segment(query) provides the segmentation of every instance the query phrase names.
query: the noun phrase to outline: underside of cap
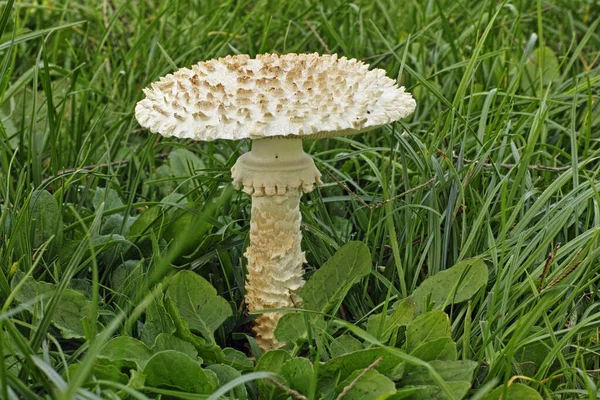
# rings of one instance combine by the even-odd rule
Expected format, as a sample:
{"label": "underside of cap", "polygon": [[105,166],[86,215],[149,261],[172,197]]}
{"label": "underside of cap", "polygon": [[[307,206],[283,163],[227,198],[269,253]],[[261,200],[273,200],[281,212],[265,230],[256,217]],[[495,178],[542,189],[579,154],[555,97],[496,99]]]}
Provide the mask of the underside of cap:
{"label": "underside of cap", "polygon": [[354,134],[370,130],[408,116],[414,111],[416,104],[412,96],[399,86],[380,69],[369,70],[367,65],[355,59],[314,54],[258,55],[254,60],[246,55],[229,56],[196,64],[191,69],[183,68],[162,78],[143,91],[147,96],[136,105],[135,115],[140,124],[151,131],[166,136],[207,141],[219,139],[258,139],[271,137],[316,138]]}

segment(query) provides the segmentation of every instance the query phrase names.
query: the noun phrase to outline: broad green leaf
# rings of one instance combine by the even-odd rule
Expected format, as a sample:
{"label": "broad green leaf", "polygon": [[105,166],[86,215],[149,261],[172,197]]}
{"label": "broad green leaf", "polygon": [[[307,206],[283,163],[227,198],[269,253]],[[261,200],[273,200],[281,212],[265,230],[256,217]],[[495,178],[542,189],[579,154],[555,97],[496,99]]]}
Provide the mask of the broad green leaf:
{"label": "broad green leaf", "polygon": [[242,352],[238,350],[231,348],[223,348],[224,358],[223,363],[229,365],[239,371],[250,371],[254,369],[254,363]]}
{"label": "broad green leaf", "polygon": [[[456,346],[452,339],[448,337],[443,337],[421,344],[409,354],[424,361],[444,360],[453,361],[457,360],[457,353]],[[408,365],[407,370],[410,368]]]}
{"label": "broad green leaf", "polygon": [[343,399],[348,400],[383,400],[388,398],[396,392],[396,390],[394,382],[384,375],[381,374],[375,370],[370,370],[365,373],[355,382],[353,382],[363,371],[358,370],[353,373],[339,385],[337,389],[338,393],[341,393],[345,387],[351,385],[351,388],[344,394]]}
{"label": "broad green leaf", "polygon": [[[20,303],[24,303],[43,295],[50,295],[54,293],[56,289],[56,285],[45,282],[38,282],[31,277],[26,277],[25,273],[17,269],[14,274],[11,284],[11,290],[15,291],[20,283],[21,285],[19,291],[15,293],[15,300]],[[33,304],[26,304],[24,308],[31,312],[35,310],[39,309],[39,302],[37,305]]]}
{"label": "broad green leaf", "polygon": [[[537,372],[548,354],[549,349],[552,347],[549,339],[544,340],[539,340],[519,348],[515,353],[514,358],[520,370],[522,375],[533,377]],[[531,328],[531,332],[540,332],[542,335],[543,328],[536,326]]]}
{"label": "broad green leaf", "polygon": [[157,353],[161,351],[170,350],[178,351],[187,355],[191,358],[197,361],[202,362],[199,360],[197,360],[198,353],[195,347],[190,343],[186,341],[167,333],[160,333],[156,338],[154,345],[151,349],[152,353]]}
{"label": "broad green leaf", "polygon": [[533,51],[524,66],[521,78],[521,89],[526,92],[533,88],[537,93],[538,89],[542,90],[553,82],[553,79],[556,79],[560,77],[559,71],[559,62],[555,54],[553,49],[547,46],[542,46]]}
{"label": "broad green leaf", "polygon": [[109,189],[98,187],[95,192],[93,202],[94,209],[98,210],[100,205],[104,202],[104,211],[110,210],[121,207],[124,205],[120,197],[114,189],[108,188]]}
{"label": "broad green leaf", "polygon": [[483,400],[499,400],[503,399],[507,400],[511,399],[526,400],[542,400],[542,396],[535,390],[531,388],[526,385],[518,383],[514,383],[507,387],[505,393],[505,387],[503,386],[497,388],[489,394],[485,396]]}
{"label": "broad green leaf", "polygon": [[[289,353],[283,350],[272,350],[263,354],[259,360],[255,368],[255,372],[262,371],[274,372],[279,375],[285,362],[289,361],[291,357]],[[271,383],[265,380],[260,380],[256,382],[259,394],[259,400],[274,399],[286,399],[288,395],[283,391]]]}
{"label": "broad green leaf", "polygon": [[104,235],[109,234],[118,234],[127,235],[131,227],[138,217],[137,216],[133,217],[130,216],[126,218],[121,214],[114,214],[107,217],[102,224],[100,231],[100,234]]}
{"label": "broad green leaf", "polygon": [[[52,323],[60,330],[62,337],[66,339],[75,338],[85,338],[85,332],[82,319],[90,315],[92,304],[82,293],[71,289],[65,289],[59,294],[59,298],[51,318]],[[56,292],[57,286],[46,282],[38,282],[29,276],[15,295],[15,300],[20,303],[25,303],[24,307],[28,311],[40,317],[44,315],[44,306],[50,301],[50,297],[57,296]],[[11,289],[15,290],[18,283],[25,278],[25,274],[17,270],[11,283]],[[30,304],[31,299],[39,298],[41,296],[48,296],[37,303]]]}
{"label": "broad green leaf", "polygon": [[160,201],[160,207],[164,209],[167,215],[171,214],[179,208],[174,205],[187,205],[189,202],[185,195],[175,192],[173,192],[164,197]]}
{"label": "broad green leaf", "polygon": [[278,349],[269,351],[263,354],[259,360],[255,368],[255,371],[268,371],[278,373],[280,373],[282,367],[285,362],[291,359],[290,355],[287,351]]}
{"label": "broad green leaf", "polygon": [[125,365],[139,370],[143,370],[146,364],[152,355],[152,351],[142,342],[134,338],[127,336],[120,336],[110,340],[103,346],[98,354],[99,359],[100,358],[106,359],[118,366],[123,366]]}
{"label": "broad green leaf", "polygon": [[155,206],[147,209],[141,213],[138,217],[132,224],[128,232],[128,240],[134,241],[138,238],[147,235],[154,227],[159,225],[162,220],[160,217],[161,215],[161,206]]}
{"label": "broad green leaf", "polygon": [[434,390],[439,389],[435,386],[407,386],[402,388],[397,389],[395,394],[394,394],[386,399],[389,400],[416,399],[420,392],[430,389]]}
{"label": "broad green leaf", "polygon": [[14,230],[13,226],[14,224],[14,211],[11,209],[0,204],[0,235],[3,237],[8,237],[13,234]]}
{"label": "broad green leaf", "polygon": [[181,191],[185,193],[193,189],[192,182],[189,181],[189,177],[197,175],[199,170],[201,170],[205,168],[204,164],[201,159],[189,150],[182,148],[177,148],[169,153],[169,161],[172,173],[174,177],[179,179],[182,184]]}
{"label": "broad green leaf", "polygon": [[278,340],[284,342],[293,342],[307,335],[307,323],[310,324],[311,329],[315,332],[326,330],[327,323],[319,316],[312,314],[304,314],[300,312],[296,312],[294,313],[287,313],[282,316],[275,330],[275,335]]}
{"label": "broad green leaf", "polygon": [[393,332],[402,326],[406,326],[412,321],[414,312],[414,302],[409,298],[407,298],[395,303],[391,314],[386,316],[382,325],[382,315],[381,313],[370,316],[367,323],[366,331],[383,342],[387,342],[390,338]]}
{"label": "broad green leaf", "polygon": [[193,393],[204,394],[211,394],[218,387],[219,383],[218,379],[215,373],[209,370],[203,369],[200,364],[184,354],[173,350],[167,350],[155,354],[149,359],[143,372],[146,377],[145,382],[147,386],[171,388]]}
{"label": "broad green leaf", "polygon": [[143,269],[143,263],[141,260],[131,259],[132,260],[127,260],[119,265],[113,270],[110,281],[111,281],[111,286],[114,291],[119,294],[134,299],[138,288],[143,288],[142,284],[144,280],[145,276]]}
{"label": "broad green leaf", "polygon": [[93,368],[92,372],[96,379],[100,379],[109,380],[113,382],[118,382],[123,384],[127,384],[129,380],[128,376],[120,371],[116,366],[112,364],[108,364],[104,365],[99,363],[96,363]]}
{"label": "broad green leaf", "polygon": [[92,244],[94,247],[96,252],[100,252],[108,250],[118,245],[124,245],[127,249],[131,244],[124,236],[117,234],[109,234],[105,235],[93,234],[91,240]]}
{"label": "broad green leaf", "polygon": [[180,271],[171,279],[165,296],[178,311],[178,316],[186,322],[190,330],[199,334],[210,343],[214,342],[214,338],[213,333],[232,313],[231,307],[226,300],[217,295],[216,291],[209,282],[197,274],[191,271]]}
{"label": "broad green leaf", "polygon": [[[129,380],[129,376],[124,373],[115,365],[110,363],[106,363],[106,364],[101,361],[96,361],[92,369],[92,376],[97,379],[104,379],[123,384],[127,384]],[[69,365],[68,370],[71,377],[82,365],[78,363]],[[66,379],[66,375],[63,373],[62,377]]]}
{"label": "broad green leaf", "polygon": [[[442,390],[438,386],[428,385],[420,385],[418,386],[409,386],[403,387],[397,390],[396,394],[388,398],[388,400],[398,400],[402,399],[419,400],[447,400],[448,398]],[[466,395],[471,387],[471,383],[459,381],[457,382],[446,382],[446,384],[450,390],[455,400],[463,399]]]}
{"label": "broad green leaf", "polygon": [[29,222],[32,228],[33,235],[32,240],[33,247],[37,248],[53,236],[55,236],[51,245],[53,248],[61,244],[62,238],[63,221],[58,202],[48,191],[44,190],[33,191],[29,205],[30,217]]}
{"label": "broad green leaf", "polygon": [[[312,276],[298,292],[303,301],[303,309],[327,313],[337,304],[341,302],[351,287],[363,277],[369,274],[371,270],[371,256],[368,248],[364,243],[353,241],[343,246],[318,270]],[[275,331],[275,335],[278,340],[285,342],[294,341],[306,335],[305,317],[299,313],[294,314],[287,314],[282,317]],[[308,314],[309,322],[313,325],[320,317],[314,314]]]}
{"label": "broad green leaf", "polygon": [[[131,247],[131,243],[124,236],[117,234],[99,235],[101,234],[92,234],[91,239],[91,244],[95,254],[104,252],[112,248],[118,247],[120,249],[127,249]],[[91,252],[88,240],[86,237],[78,240],[70,240],[65,242],[60,249],[59,258],[62,265],[68,265],[76,251],[83,241],[85,248],[83,255],[83,259],[90,256]]]}
{"label": "broad green leaf", "polygon": [[362,343],[354,337],[348,334],[344,334],[332,340],[330,344],[329,349],[331,357],[336,357],[359,350],[361,350],[364,348]]}
{"label": "broad green leaf", "polygon": [[108,266],[123,264],[123,255],[128,252],[132,245],[126,237],[127,234],[131,226],[138,217],[125,216],[121,214],[114,214],[107,217],[102,224],[100,231],[100,236],[117,237],[121,238],[121,243],[120,243],[108,250],[103,251],[101,255],[103,262]]}
{"label": "broad green leaf", "polygon": [[196,171],[204,168],[204,164],[200,158],[195,154],[187,149],[181,148],[175,148],[169,155],[169,163],[173,172],[177,176],[187,176],[196,174]]}
{"label": "broad green leaf", "polygon": [[[199,217],[197,213],[202,211],[206,204],[189,204],[188,207],[194,210],[177,209],[173,212],[166,222],[163,232],[163,238],[169,242],[176,240],[184,240],[185,244],[181,252],[182,256],[192,254],[198,249],[200,243],[206,238],[207,232],[213,225],[205,219]],[[182,233],[186,233],[185,237],[182,236]],[[194,226],[194,230],[189,228]]]}
{"label": "broad green leaf", "polygon": [[342,238],[342,240],[348,240],[352,235],[353,224],[351,220],[341,217],[334,215],[332,215],[333,226],[332,227],[337,237]]}
{"label": "broad green leaf", "polygon": [[307,331],[307,320],[309,324],[315,317],[306,316],[298,312],[290,313],[282,315],[275,329],[274,334],[277,339],[282,342],[293,342],[306,335]]}
{"label": "broad green leaf", "polygon": [[320,365],[319,372],[320,376],[339,376],[341,380],[345,379],[356,370],[362,370],[366,368],[380,357],[383,359],[373,368],[377,371],[393,379],[398,376],[398,374],[402,372],[404,364],[402,360],[392,353],[388,352],[385,348],[370,348],[349,353],[332,359]]}
{"label": "broad green leaf", "polygon": [[173,334],[176,330],[174,322],[164,305],[163,295],[162,291],[159,290],[157,295],[152,303],[146,308],[146,317],[140,338],[149,347],[154,345],[157,336],[162,333]]}
{"label": "broad green leaf", "polygon": [[74,278],[69,281],[69,288],[74,290],[82,294],[87,298],[91,298],[93,291],[93,287],[92,283],[89,280]]}
{"label": "broad green leaf", "polygon": [[121,214],[113,214],[105,218],[101,225],[99,232],[101,235],[120,234],[121,232],[121,228],[123,224],[124,220],[124,216]]}
{"label": "broad green leaf", "polygon": [[441,311],[431,311],[417,317],[408,325],[406,333],[406,341],[407,351],[410,353],[422,344],[428,342],[441,338],[450,337],[451,327],[448,315]]}
{"label": "broad green leaf", "polygon": [[186,320],[181,317],[178,310],[167,297],[165,304],[168,314],[171,316],[176,328],[176,336],[192,344],[197,350],[199,355],[208,362],[224,362],[225,358],[223,351],[220,347],[213,342],[209,342],[202,337],[192,333]]}
{"label": "broad green leaf", "polygon": [[[226,365],[218,364],[214,364],[206,367],[206,369],[211,371],[215,373],[218,379],[220,387],[233,380],[237,378],[241,377],[241,373],[233,367]],[[240,384],[230,391],[230,397],[234,399],[247,400],[248,396],[246,388],[244,384]]]}
{"label": "broad green leaf", "polygon": [[428,299],[433,305],[433,309],[441,310],[445,305],[459,303],[468,300],[486,284],[488,279],[488,272],[487,267],[483,261],[479,259],[470,259],[462,261],[450,268],[426,279],[410,296],[413,300],[415,304],[415,316],[427,311]]}
{"label": "broad green leaf", "polygon": [[[439,374],[446,382],[465,382],[469,384],[469,388],[473,377],[473,373],[477,365],[476,362],[467,360],[455,361],[448,361],[437,360],[429,362],[429,363]],[[408,367],[401,381],[402,385],[436,385],[427,370],[423,367],[414,367],[409,370]]]}
{"label": "broad green leaf", "polygon": [[134,389],[143,389],[145,385],[146,379],[146,375],[141,372],[137,370],[130,370],[130,380],[129,378],[128,386]]}
{"label": "broad green leaf", "polygon": [[338,396],[336,392],[336,388],[339,381],[337,377],[331,376],[319,376],[317,383],[317,387],[316,391],[319,395],[318,399],[336,399]]}
{"label": "broad green leaf", "polygon": [[75,338],[85,338],[85,331],[82,320],[90,315],[92,307],[91,301],[87,300],[85,296],[79,292],[73,290],[67,289],[60,294],[60,299],[54,312],[51,321],[61,332],[62,337],[66,339]]}
{"label": "broad green leaf", "polygon": [[289,381],[290,388],[298,391],[303,394],[307,395],[310,391],[311,383],[315,378],[313,364],[309,359],[301,357],[297,357],[289,360],[284,363],[281,369],[281,375]]}
{"label": "broad green leaf", "polygon": [[369,249],[364,243],[355,241],[348,243],[340,248],[321,268],[317,270],[300,290],[299,293],[304,302],[303,308],[316,311],[325,312],[329,311],[344,298],[349,289],[359,280],[370,273],[371,269],[371,257]]}
{"label": "broad green leaf", "polygon": [[172,173],[171,168],[168,164],[164,164],[156,168],[155,172],[157,180],[157,185],[160,191],[164,196],[168,195],[172,193],[177,189],[177,185],[174,179]]}

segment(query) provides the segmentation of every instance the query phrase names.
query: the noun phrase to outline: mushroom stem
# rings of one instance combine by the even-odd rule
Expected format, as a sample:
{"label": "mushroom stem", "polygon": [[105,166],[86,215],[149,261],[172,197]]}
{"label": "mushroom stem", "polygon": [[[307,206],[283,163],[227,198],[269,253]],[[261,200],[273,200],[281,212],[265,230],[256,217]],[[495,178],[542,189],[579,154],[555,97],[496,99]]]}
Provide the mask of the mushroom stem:
{"label": "mushroom stem", "polygon": [[[302,193],[312,191],[316,182],[320,183],[320,175],[311,157],[304,153],[301,140],[273,138],[253,141],[252,150],[240,157],[232,169],[233,183],[237,187],[252,195],[252,205],[250,229],[250,244],[245,253],[247,259],[246,302],[249,311],[295,307],[300,299],[293,293],[304,284],[302,264],[306,261],[304,253],[301,249],[302,234],[300,229],[301,219],[299,204]],[[276,348],[283,344],[275,340],[274,331],[283,312],[265,312],[257,318],[254,329],[258,345],[265,350]]]}
{"label": "mushroom stem", "polygon": [[[265,197],[253,197],[250,233],[250,244],[245,253],[247,260],[246,301],[249,311],[263,310],[273,308],[287,308],[295,306],[294,291],[304,285],[302,264],[306,261],[305,256],[301,249],[302,236],[300,230],[301,217],[299,207],[301,193],[300,189],[294,189],[281,196]],[[275,340],[274,332],[282,312],[265,312],[256,319],[254,329],[258,345],[265,350],[279,347],[283,344]]]}

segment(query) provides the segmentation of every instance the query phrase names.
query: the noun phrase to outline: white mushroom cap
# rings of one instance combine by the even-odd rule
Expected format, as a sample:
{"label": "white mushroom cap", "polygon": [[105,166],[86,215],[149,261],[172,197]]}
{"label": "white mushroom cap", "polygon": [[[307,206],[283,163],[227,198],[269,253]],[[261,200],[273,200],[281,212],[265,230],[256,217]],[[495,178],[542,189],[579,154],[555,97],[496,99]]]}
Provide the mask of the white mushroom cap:
{"label": "white mushroom cap", "polygon": [[355,59],[312,53],[313,54],[258,55],[254,60],[246,55],[230,56],[198,63],[190,68],[183,68],[162,78],[143,91],[147,96],[136,105],[135,115],[140,124],[151,131],[166,136],[207,141],[218,139],[257,139],[271,137],[311,138],[336,136],[364,132],[408,116],[414,111],[416,104],[412,96],[390,79],[382,69],[369,70],[368,65]]}

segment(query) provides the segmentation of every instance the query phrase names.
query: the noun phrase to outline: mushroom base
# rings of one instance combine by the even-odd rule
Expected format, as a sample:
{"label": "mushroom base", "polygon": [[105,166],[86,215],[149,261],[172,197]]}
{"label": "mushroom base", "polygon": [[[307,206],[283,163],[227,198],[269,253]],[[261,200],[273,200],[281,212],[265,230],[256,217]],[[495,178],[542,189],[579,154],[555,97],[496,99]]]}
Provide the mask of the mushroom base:
{"label": "mushroom base", "polygon": [[[287,139],[263,139],[253,141],[252,150],[240,157],[232,169],[233,183],[238,189],[243,187],[244,192],[252,195],[252,205],[250,231],[250,244],[245,253],[247,260],[246,303],[249,311],[298,307],[300,300],[295,293],[304,283],[302,266],[306,261],[304,254],[301,250],[301,218],[299,204],[302,194],[313,190],[315,183],[321,183],[319,173],[311,157],[304,153],[301,140]],[[264,312],[257,318],[254,328],[258,345],[265,350],[277,348],[284,344],[275,340],[274,331],[283,312]]]}

